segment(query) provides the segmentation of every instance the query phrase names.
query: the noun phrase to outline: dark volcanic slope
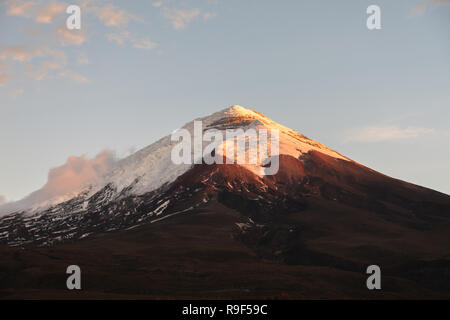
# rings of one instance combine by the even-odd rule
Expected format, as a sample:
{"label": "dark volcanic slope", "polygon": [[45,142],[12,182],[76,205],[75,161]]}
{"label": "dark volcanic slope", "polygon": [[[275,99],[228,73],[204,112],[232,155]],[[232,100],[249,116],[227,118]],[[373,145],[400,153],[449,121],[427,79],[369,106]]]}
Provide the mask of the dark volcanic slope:
{"label": "dark volcanic slope", "polygon": [[[313,151],[299,159],[283,155],[280,160],[280,172],[275,176],[259,177],[237,165],[197,165],[170,185],[143,196],[122,196],[107,202],[110,191],[107,187],[90,199],[87,206],[76,203],[76,199],[56,207],[36,218],[30,217],[24,222],[19,214],[0,221],[0,232],[8,232],[8,241],[26,248],[0,247],[0,290],[4,297],[97,297],[245,298],[425,298],[450,298],[450,196],[385,176],[356,163],[337,159]],[[65,268],[70,264],[79,264],[83,271],[83,291],[77,293],[65,291]],[[372,264],[380,265],[382,272],[382,292],[369,292],[365,286],[365,268]],[[35,246],[54,244],[51,248]]]}
{"label": "dark volcanic slope", "polygon": [[[364,260],[372,260],[367,255],[362,235],[342,239],[334,245],[336,261],[346,261],[348,255],[355,266],[352,270],[333,266],[287,263],[272,257],[262,258],[241,241],[241,233],[235,222],[248,223],[239,213],[212,201],[207,207],[154,224],[146,225],[131,231],[120,231],[50,248],[29,248],[24,251],[18,248],[2,248],[0,256],[2,290],[0,292],[4,298],[210,298],[388,298],[449,297],[448,294],[423,284],[421,280],[392,271],[383,273],[383,291],[375,292],[365,289],[364,269],[357,266],[364,265]],[[324,223],[330,218],[330,214],[346,214],[341,220],[353,219],[354,215],[338,209],[330,213],[321,211],[319,205],[304,212],[310,219],[302,219],[294,213],[288,224],[278,223],[276,228],[271,231],[282,245],[288,227],[303,226],[306,237],[315,239],[306,243],[301,254],[312,260],[323,261],[321,248],[330,246],[326,243],[330,238],[308,228],[313,224],[323,222],[322,229],[331,229],[330,223]],[[79,264],[83,269],[83,291],[73,293],[65,289],[65,268],[70,264]],[[394,262],[392,249],[382,249],[372,242],[372,249],[368,251],[382,267],[386,264]],[[367,229],[376,228],[379,221],[367,222]],[[395,230],[383,232],[383,236],[393,239]],[[273,257],[279,256],[278,251],[274,251]],[[354,245],[353,240],[360,241]]]}

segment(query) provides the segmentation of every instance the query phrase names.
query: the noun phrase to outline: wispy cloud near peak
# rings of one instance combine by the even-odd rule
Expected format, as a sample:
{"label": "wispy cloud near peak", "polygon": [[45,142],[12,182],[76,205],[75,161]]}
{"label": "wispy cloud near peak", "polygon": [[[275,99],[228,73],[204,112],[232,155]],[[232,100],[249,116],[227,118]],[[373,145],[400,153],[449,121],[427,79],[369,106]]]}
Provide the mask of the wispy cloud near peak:
{"label": "wispy cloud near peak", "polygon": [[356,130],[345,138],[344,142],[380,142],[398,140],[417,138],[417,137],[435,132],[435,130],[433,129],[421,127],[410,126],[403,128],[396,126],[390,125],[388,126],[370,126],[362,128]]}
{"label": "wispy cloud near peak", "polygon": [[[85,156],[71,156],[67,159],[66,163],[61,166],[51,169],[48,174],[48,181],[43,187],[29,195],[20,201],[7,203],[3,202],[4,206],[0,207],[0,215],[20,210],[51,201],[55,201],[59,199],[64,202],[64,196],[79,192],[86,186],[100,182],[104,174],[110,170],[116,162],[116,158],[115,153],[109,150],[104,150],[94,157],[90,159]],[[2,203],[2,198],[0,198],[0,206]]]}

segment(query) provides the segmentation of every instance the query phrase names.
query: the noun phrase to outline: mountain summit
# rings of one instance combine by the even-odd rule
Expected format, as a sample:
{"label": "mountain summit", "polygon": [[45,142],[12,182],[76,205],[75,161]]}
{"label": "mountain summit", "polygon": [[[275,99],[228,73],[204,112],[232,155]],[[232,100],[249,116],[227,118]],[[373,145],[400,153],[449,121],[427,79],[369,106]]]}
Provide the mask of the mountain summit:
{"label": "mountain summit", "polygon": [[[202,133],[212,130],[222,133],[235,128],[279,130],[279,151],[254,164],[198,163],[174,164],[170,154],[178,142],[167,136],[120,161],[101,180],[61,199],[54,199],[18,210],[0,219],[0,265],[9,270],[10,266],[20,266],[3,276],[0,291],[20,277],[24,290],[39,284],[39,290],[48,289],[50,293],[59,288],[59,272],[67,267],[67,260],[88,267],[89,274],[88,291],[95,296],[100,292],[127,294],[145,293],[150,296],[254,298],[283,297],[300,298],[375,297],[365,286],[366,267],[374,264],[382,267],[383,287],[382,297],[450,297],[450,196],[387,176],[370,169],[307,137],[275,122],[260,113],[237,105],[196,120],[202,123]],[[273,157],[278,156],[279,170],[273,175],[261,174]],[[195,120],[180,128],[191,134],[198,129]],[[256,151],[249,145],[245,152]]]}
{"label": "mountain summit", "polygon": [[[173,141],[169,135],[121,160],[97,184],[85,186],[78,192],[23,208],[0,219],[0,242],[13,246],[28,244],[51,245],[56,242],[73,241],[97,233],[137,227],[149,223],[154,223],[179,213],[187,213],[199,207],[207,206],[210,201],[217,201],[250,217],[253,221],[271,219],[274,215],[305,210],[312,199],[340,204],[389,215],[391,219],[430,219],[430,215],[439,214],[449,205],[449,197],[434,191],[391,178],[365,167],[329,148],[295,131],[277,123],[255,111],[235,105],[208,116],[192,121],[181,127],[194,135],[194,121],[201,121],[203,125],[202,132],[213,129],[225,134],[227,130],[239,128],[246,130],[250,128],[272,130],[276,129],[279,133],[279,154],[270,156],[279,156],[279,171],[274,175],[266,176],[261,173],[265,166],[264,161],[252,165],[242,164],[194,164],[190,163],[176,164],[171,160],[171,152],[178,141]],[[244,135],[237,139],[247,139]]]}
{"label": "mountain summit", "polygon": [[[129,194],[140,195],[158,188],[165,184],[172,182],[182,174],[193,167],[189,164],[176,165],[171,160],[171,151],[177,142],[171,141],[171,134],[119,161],[101,180],[92,185],[87,185],[76,191],[54,198],[49,198],[44,201],[39,197],[28,197],[23,200],[0,207],[0,213],[24,212],[32,214],[62,203],[82,194],[88,198],[108,185],[113,188],[119,193],[124,190]],[[187,129],[192,136],[194,132],[194,121],[202,121],[204,130],[217,129],[224,133],[227,129],[242,128],[246,130],[250,128],[258,129],[279,130],[280,134],[280,153],[296,157],[313,150],[338,158],[350,160],[327,147],[271,120],[258,112],[235,105],[205,117],[194,120],[184,125],[181,129]],[[257,173],[259,169],[252,166],[245,167]]]}

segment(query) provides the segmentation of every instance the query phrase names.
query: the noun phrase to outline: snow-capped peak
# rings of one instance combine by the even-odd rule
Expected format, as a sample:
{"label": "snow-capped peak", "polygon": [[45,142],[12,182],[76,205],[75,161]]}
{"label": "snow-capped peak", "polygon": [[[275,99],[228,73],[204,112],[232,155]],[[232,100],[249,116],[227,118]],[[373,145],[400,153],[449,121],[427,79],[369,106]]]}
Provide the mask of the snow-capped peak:
{"label": "snow-capped peak", "polygon": [[[171,135],[167,135],[158,141],[117,162],[111,170],[107,172],[102,180],[94,185],[86,186],[76,194],[88,198],[108,185],[117,194],[125,190],[127,194],[140,195],[157,189],[173,181],[178,177],[192,168],[193,164],[175,164],[171,159],[171,153],[173,148],[178,142],[171,141]],[[321,152],[333,157],[351,161],[350,160],[329,148],[289,128],[279,124],[267,117],[257,112],[238,105],[234,105],[202,118],[197,119],[186,124],[182,128],[188,130],[194,137],[194,121],[202,121],[203,130],[212,129],[224,131],[229,128],[241,128],[245,130],[251,128],[257,129],[279,130],[279,154],[291,155],[296,158],[313,150]],[[43,203],[35,203],[26,208],[18,208],[18,210],[36,211],[44,209],[76,197],[73,193],[69,195],[48,200]],[[257,165],[244,165],[257,174],[261,174],[261,162]]]}

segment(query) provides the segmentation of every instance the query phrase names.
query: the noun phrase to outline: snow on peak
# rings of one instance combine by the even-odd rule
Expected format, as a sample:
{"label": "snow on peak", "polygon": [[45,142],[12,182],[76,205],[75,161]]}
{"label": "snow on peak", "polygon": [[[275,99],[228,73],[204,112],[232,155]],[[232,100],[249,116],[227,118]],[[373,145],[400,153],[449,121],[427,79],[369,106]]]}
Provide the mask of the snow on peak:
{"label": "snow on peak", "polygon": [[228,118],[228,123],[237,123],[241,122],[244,126],[250,126],[256,129],[261,128],[261,129],[278,130],[280,134],[280,154],[284,154],[293,156],[297,158],[303,154],[307,153],[312,150],[318,151],[333,157],[349,161],[351,160],[326,146],[314,140],[310,139],[298,132],[276,122],[264,115],[251,109],[248,109],[238,105],[234,105],[210,116],[212,117],[219,113]]}
{"label": "snow on peak", "polygon": [[239,105],[234,105],[229,108],[226,109],[230,115],[236,116],[240,116],[253,115],[254,113],[252,110],[248,109],[245,108]]}
{"label": "snow on peak", "polygon": [[[118,194],[125,189],[130,194],[140,195],[157,189],[165,184],[172,182],[178,177],[192,168],[193,164],[174,164],[171,158],[172,149],[179,142],[171,140],[171,135],[167,135],[158,141],[117,162],[111,170],[105,174],[101,181],[80,190],[76,194],[88,198],[108,185]],[[333,157],[351,161],[333,150],[289,128],[279,124],[267,117],[253,110],[235,104],[205,117],[197,119],[186,124],[181,128],[189,130],[193,139],[194,135],[194,121],[202,121],[203,130],[212,129],[217,129],[223,132],[229,128],[241,128],[245,130],[249,128],[260,129],[279,130],[279,154],[290,155],[297,158],[313,149]],[[36,203],[31,207],[41,209],[55,205],[74,197],[76,195],[72,194],[58,198],[52,202],[44,203]],[[261,172],[262,167],[253,165],[244,165],[256,173]],[[204,146],[210,143],[204,142]]]}

